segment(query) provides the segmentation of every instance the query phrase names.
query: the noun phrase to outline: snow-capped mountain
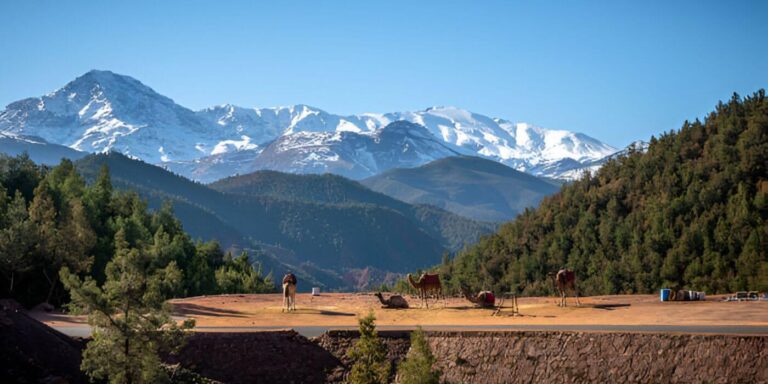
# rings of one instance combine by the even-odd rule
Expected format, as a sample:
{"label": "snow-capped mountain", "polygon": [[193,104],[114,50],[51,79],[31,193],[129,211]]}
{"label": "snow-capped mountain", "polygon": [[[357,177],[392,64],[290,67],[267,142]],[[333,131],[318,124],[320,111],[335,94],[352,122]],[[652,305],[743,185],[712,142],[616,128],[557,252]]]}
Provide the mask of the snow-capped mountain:
{"label": "snow-capped mountain", "polygon": [[[558,178],[572,178],[575,170],[614,153],[616,149],[584,134],[540,128],[533,125],[490,117],[453,107],[434,107],[419,111],[342,116],[304,105],[261,109],[222,105],[195,112],[177,104],[133,78],[106,71],[93,70],[79,77],[58,90],[39,98],[31,98],[12,103],[0,114],[0,132],[39,137],[48,142],[87,152],[114,150],[157,164],[194,179],[204,181],[265,168],[296,172],[336,172],[354,177],[366,177],[392,167],[417,166],[429,161],[454,154],[473,155],[497,160],[514,168],[537,175]],[[386,126],[399,121],[413,122],[386,131]]]}
{"label": "snow-capped mountain", "polygon": [[549,130],[526,123],[514,123],[501,119],[495,119],[454,107],[433,107],[421,111],[380,114],[369,113],[350,116],[333,115],[319,109],[303,105],[275,108],[249,109],[227,105],[203,111],[208,119],[228,128],[235,127],[243,132],[259,132],[259,141],[264,142],[276,139],[281,136],[302,132],[305,138],[311,137],[315,141],[339,137],[332,135],[313,135],[308,133],[352,132],[362,134],[370,134],[396,121],[406,121],[424,126],[434,137],[440,139],[455,152],[466,155],[481,156],[499,161],[516,169],[537,175],[558,178],[561,172],[568,172],[580,168],[583,163],[594,161],[614,153],[616,149],[584,134],[560,130]]}
{"label": "snow-capped mountain", "polygon": [[[584,174],[587,171],[593,174],[598,170],[609,160],[615,159],[622,156],[625,156],[632,152],[639,152],[643,153],[647,151],[650,144],[641,140],[637,140],[621,150],[615,152],[602,158],[582,163],[578,167],[568,166],[561,165],[571,159],[562,160],[558,162],[547,165],[546,168],[537,170],[542,173],[551,173],[560,175],[560,179],[569,180],[575,180],[581,178]],[[559,169],[553,169],[550,167],[559,167]]]}
{"label": "snow-capped mountain", "polygon": [[405,121],[397,121],[375,131],[359,133],[347,131],[327,132],[308,132],[304,131],[283,135],[272,143],[257,157],[252,165],[253,170],[268,169],[294,173],[333,173],[355,179],[359,179],[375,175],[393,168],[406,168],[415,167],[443,157],[455,156],[460,154],[432,135],[422,126]]}
{"label": "snow-capped mountain", "polygon": [[79,77],[58,90],[39,98],[29,98],[10,104],[0,115],[0,131],[4,131],[40,137],[49,142],[63,145],[86,152],[99,152],[114,150],[154,163],[177,158],[192,159],[208,154],[210,143],[216,141],[220,135],[212,126],[206,124],[192,111],[176,104],[170,99],[157,93],[133,78],[115,74],[111,72],[93,70]]}

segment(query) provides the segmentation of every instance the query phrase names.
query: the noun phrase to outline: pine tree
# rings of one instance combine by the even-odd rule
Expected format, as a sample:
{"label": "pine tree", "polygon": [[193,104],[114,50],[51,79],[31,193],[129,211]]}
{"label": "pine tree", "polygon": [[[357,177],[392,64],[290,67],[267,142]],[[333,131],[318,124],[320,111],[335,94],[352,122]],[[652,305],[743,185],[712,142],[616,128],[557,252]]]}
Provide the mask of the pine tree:
{"label": "pine tree", "polygon": [[230,254],[225,256],[224,265],[215,271],[215,278],[219,293],[250,293],[271,292],[275,289],[270,277],[262,278],[260,268],[256,270],[249,261],[248,254],[244,252],[233,260]]}
{"label": "pine tree", "polygon": [[58,271],[63,265],[62,259],[57,255],[59,239],[59,234],[57,226],[57,213],[49,187],[46,183],[41,183],[35,190],[33,199],[29,207],[29,216],[33,226],[36,261],[42,266],[41,271],[48,284],[48,293],[46,298],[46,302],[50,301],[57,283],[58,275],[53,275],[51,271]]}
{"label": "pine tree", "polygon": [[92,228],[97,237],[97,240],[93,250],[94,260],[92,273],[99,283],[103,283],[105,279],[104,269],[114,253],[113,245],[114,237],[114,232],[109,220],[114,218],[115,214],[112,204],[113,198],[113,191],[109,169],[105,164],[100,169],[99,173],[95,181],[84,193],[83,202],[89,217]]}
{"label": "pine tree", "polygon": [[439,384],[440,372],[432,369],[436,361],[426,340],[425,335],[421,327],[419,327],[410,334],[411,346],[404,361],[399,364],[397,374],[397,382],[404,384]]}
{"label": "pine tree", "polygon": [[389,377],[391,366],[387,356],[387,351],[386,347],[378,337],[375,327],[375,318],[372,312],[365,317],[359,319],[359,324],[360,338],[356,343],[348,352],[348,356],[354,361],[349,378],[350,383],[355,384],[368,384],[387,383]]}
{"label": "pine tree", "polygon": [[0,268],[9,282],[8,293],[13,297],[17,275],[32,268],[33,262],[30,256],[30,251],[32,246],[31,227],[25,201],[20,191],[16,191],[14,198],[6,205],[4,191],[0,188],[0,202],[3,206],[0,216]]}
{"label": "pine tree", "polygon": [[89,342],[83,354],[82,369],[95,380],[107,380],[111,383],[151,383],[167,381],[167,376],[161,365],[159,353],[176,351],[182,344],[185,330],[194,326],[192,319],[179,326],[170,318],[170,309],[165,300],[181,283],[181,273],[173,261],[163,268],[158,268],[149,251],[141,246],[132,245],[126,240],[124,223],[118,223],[119,228],[115,236],[116,255],[106,267],[106,282],[100,287],[91,276],[81,280],[66,267],[61,270],[61,279],[72,298],[71,309],[88,314],[89,323],[94,329],[93,340]]}

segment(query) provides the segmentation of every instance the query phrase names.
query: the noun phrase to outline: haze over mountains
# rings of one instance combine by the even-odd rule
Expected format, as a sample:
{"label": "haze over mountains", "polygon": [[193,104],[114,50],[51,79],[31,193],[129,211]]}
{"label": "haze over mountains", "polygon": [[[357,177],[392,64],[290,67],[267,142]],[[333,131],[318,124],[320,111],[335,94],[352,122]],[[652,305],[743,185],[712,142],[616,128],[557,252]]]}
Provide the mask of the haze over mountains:
{"label": "haze over mountains", "polygon": [[494,161],[477,157],[461,156],[440,159],[416,168],[394,169],[361,181],[362,184],[374,190],[412,204],[427,204],[442,208],[469,218],[482,221],[501,222],[511,220],[526,208],[535,207],[546,196],[558,192],[559,186],[536,177],[513,169]]}
{"label": "haze over mountains", "polygon": [[42,97],[24,99],[10,104],[0,114],[0,131],[13,138],[17,147],[33,139],[92,153],[113,150],[164,167],[194,180],[209,182],[228,176],[267,169],[296,173],[336,173],[360,180],[394,168],[415,167],[437,159],[459,155],[481,156],[534,175],[571,180],[579,175],[579,170],[616,152],[614,148],[584,134],[540,128],[529,124],[489,117],[453,107],[435,107],[413,112],[371,113],[349,116],[336,115],[305,105],[260,109],[223,105],[195,112],[177,104],[133,78],[106,71],[94,71],[82,75],[60,89]]}
{"label": "haze over mountains", "polygon": [[166,201],[172,202],[175,214],[182,222],[186,231],[196,238],[219,240],[224,248],[247,249],[252,248],[264,251],[259,259],[265,267],[265,272],[283,273],[289,269],[299,273],[305,281],[328,288],[359,288],[370,281],[357,282],[357,275],[399,273],[429,266],[439,261],[443,252],[454,252],[465,245],[476,242],[480,235],[490,233],[496,226],[474,221],[432,206],[409,204],[370,190],[354,181],[332,175],[293,175],[267,171],[226,179],[210,186],[204,186],[155,166],[115,153],[88,156],[76,162],[77,170],[92,180],[103,164],[108,166],[115,186],[120,189],[136,191],[155,208]]}

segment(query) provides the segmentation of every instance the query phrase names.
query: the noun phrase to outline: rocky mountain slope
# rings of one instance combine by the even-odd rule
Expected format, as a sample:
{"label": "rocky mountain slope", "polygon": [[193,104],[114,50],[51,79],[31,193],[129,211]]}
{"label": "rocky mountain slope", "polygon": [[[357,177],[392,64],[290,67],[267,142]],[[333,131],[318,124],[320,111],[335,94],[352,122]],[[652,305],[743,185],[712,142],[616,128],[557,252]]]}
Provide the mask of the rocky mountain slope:
{"label": "rocky mountain slope", "polygon": [[[223,177],[265,169],[273,169],[299,173],[333,172],[356,178],[368,177],[391,168],[413,167],[444,157],[460,154],[485,157],[532,174],[556,178],[571,178],[574,170],[616,152],[614,148],[586,135],[562,130],[550,130],[523,123],[490,117],[453,107],[434,107],[419,111],[345,116],[336,115],[305,105],[259,109],[222,105],[195,112],[178,104],[135,79],[108,71],[95,70],[82,75],[60,89],[41,97],[24,99],[10,104],[0,114],[0,133],[38,137],[47,142],[90,153],[112,150],[155,164],[161,164],[175,172],[199,181],[209,182]],[[387,130],[384,128],[401,121],[412,123]]]}

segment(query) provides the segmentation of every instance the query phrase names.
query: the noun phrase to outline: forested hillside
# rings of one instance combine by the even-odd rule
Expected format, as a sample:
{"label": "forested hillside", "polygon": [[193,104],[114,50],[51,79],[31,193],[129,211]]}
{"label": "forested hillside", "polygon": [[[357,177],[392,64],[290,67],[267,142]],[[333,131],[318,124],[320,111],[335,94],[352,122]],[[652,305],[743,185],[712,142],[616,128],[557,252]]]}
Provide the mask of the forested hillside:
{"label": "forested hillside", "polygon": [[468,244],[475,243],[481,235],[487,234],[495,230],[495,225],[470,219],[428,204],[410,204],[370,189],[356,181],[332,174],[312,175],[301,175],[270,171],[260,171],[248,174],[226,178],[208,185],[213,189],[227,193],[258,197],[265,197],[321,204],[346,205],[369,205],[394,210],[405,217],[431,236],[440,240],[443,245],[451,251],[456,251]]}
{"label": "forested hillside", "polygon": [[[35,304],[44,301],[58,304],[68,300],[59,280],[59,270],[64,267],[77,274],[94,277],[99,284],[104,281],[106,267],[120,246],[127,252],[136,252],[167,272],[179,283],[180,289],[167,293],[171,296],[183,296],[229,292],[247,292],[270,291],[274,289],[272,282],[259,274],[244,257],[233,258],[223,253],[217,242],[194,242],[174,216],[169,204],[151,211],[136,192],[114,192],[108,169],[102,166],[89,186],[70,160],[62,160],[61,164],[52,168],[37,165],[24,155],[19,157],[0,156],[0,282],[0,291],[3,297],[13,297],[26,304]],[[119,231],[122,240],[118,246],[115,238]]]}
{"label": "forested hillside", "polygon": [[[450,245],[442,236],[448,233],[461,240],[473,230],[455,225],[441,226],[447,223],[429,209],[415,209],[409,217],[389,207],[352,201],[343,203],[328,203],[263,195],[224,193],[173,174],[161,168],[115,153],[88,156],[76,163],[79,170],[90,179],[103,164],[108,166],[118,188],[136,191],[156,206],[166,199],[173,202],[174,210],[193,236],[208,239],[225,237],[228,241],[220,240],[225,248],[234,245],[243,248],[254,245],[265,250],[267,254],[262,257],[266,270],[279,274],[289,269],[303,273],[302,279],[327,288],[349,288],[341,278],[346,270],[373,267],[383,271],[400,272],[435,264]],[[477,222],[440,211],[463,222],[473,224]],[[475,232],[474,240],[482,233]]]}
{"label": "forested hillside", "polygon": [[492,222],[504,222],[512,219],[526,208],[536,206],[543,197],[555,193],[560,186],[538,177],[518,171],[496,161],[470,156],[455,156],[440,159],[418,167],[396,169],[362,180],[361,183],[371,189],[413,204],[428,204],[477,220]]}
{"label": "forested hillside", "polygon": [[575,270],[583,294],[648,293],[663,287],[696,289],[711,293],[741,290],[768,290],[768,126],[768,103],[762,90],[744,99],[736,95],[728,103],[720,103],[704,121],[685,122],[680,130],[652,138],[647,153],[632,151],[626,156],[608,162],[596,173],[564,187],[561,192],[544,200],[538,208],[526,211],[515,220],[502,226],[496,234],[484,238],[475,246],[462,251],[452,262],[446,262],[440,267],[453,284],[465,283],[477,288],[492,288],[503,293],[525,282],[527,293],[539,293],[549,290],[546,273],[564,267]]}

